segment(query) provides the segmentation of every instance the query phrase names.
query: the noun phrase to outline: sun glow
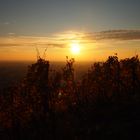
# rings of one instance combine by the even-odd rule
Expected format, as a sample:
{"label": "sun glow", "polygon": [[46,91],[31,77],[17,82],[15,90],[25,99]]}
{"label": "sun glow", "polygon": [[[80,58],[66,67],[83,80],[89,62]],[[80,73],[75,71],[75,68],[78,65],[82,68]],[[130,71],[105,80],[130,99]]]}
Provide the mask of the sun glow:
{"label": "sun glow", "polygon": [[71,48],[71,52],[74,54],[79,54],[80,52],[80,44],[77,42],[72,43],[70,44]]}

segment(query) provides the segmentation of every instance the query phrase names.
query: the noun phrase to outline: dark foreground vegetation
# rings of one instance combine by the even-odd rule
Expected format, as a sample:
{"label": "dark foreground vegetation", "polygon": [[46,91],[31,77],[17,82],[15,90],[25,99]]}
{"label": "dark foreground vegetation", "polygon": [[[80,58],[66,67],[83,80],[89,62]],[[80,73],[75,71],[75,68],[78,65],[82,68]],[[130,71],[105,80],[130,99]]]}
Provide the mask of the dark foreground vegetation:
{"label": "dark foreground vegetation", "polygon": [[69,59],[67,58],[65,67],[60,71],[53,71],[49,69],[49,61],[39,58],[36,63],[28,67],[27,75],[25,77],[21,82],[14,86],[12,86],[1,92],[0,97],[0,140],[42,140],[46,139],[55,140],[73,140],[104,139],[108,138],[117,139],[132,139],[140,138],[139,129],[140,131],[140,61],[138,56],[121,60],[116,56],[111,56],[104,62],[94,63],[81,80],[75,82],[73,63],[74,65],[74,59]]}

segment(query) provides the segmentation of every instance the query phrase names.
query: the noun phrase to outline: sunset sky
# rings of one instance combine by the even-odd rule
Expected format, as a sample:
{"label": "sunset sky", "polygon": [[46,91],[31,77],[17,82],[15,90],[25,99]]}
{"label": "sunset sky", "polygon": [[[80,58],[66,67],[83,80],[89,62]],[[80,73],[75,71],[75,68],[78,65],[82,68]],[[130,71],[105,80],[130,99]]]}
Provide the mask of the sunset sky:
{"label": "sunset sky", "polygon": [[[112,55],[117,52],[120,58],[129,57],[139,54],[140,56],[140,0],[0,0],[0,61],[6,60],[10,61],[17,60],[36,60],[36,47],[40,52],[41,57],[46,47],[47,48],[46,57],[48,60],[55,61],[64,61],[66,56],[74,57],[78,61],[91,61],[102,60],[106,59],[108,55]],[[73,52],[71,48],[74,46],[79,47],[79,52]]]}

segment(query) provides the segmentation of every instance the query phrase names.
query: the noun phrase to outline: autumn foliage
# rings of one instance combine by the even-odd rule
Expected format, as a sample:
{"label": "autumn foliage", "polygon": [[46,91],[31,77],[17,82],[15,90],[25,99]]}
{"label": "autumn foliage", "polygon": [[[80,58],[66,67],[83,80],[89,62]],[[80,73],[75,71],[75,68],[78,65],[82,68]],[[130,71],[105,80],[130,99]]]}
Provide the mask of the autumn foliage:
{"label": "autumn foliage", "polygon": [[[50,62],[46,60],[39,58],[36,63],[29,66],[26,76],[21,82],[16,85],[6,89],[0,96],[0,129],[3,133],[2,136],[5,140],[5,131],[8,139],[46,139],[44,138],[53,139],[92,139],[93,137],[110,136],[117,135],[116,125],[115,119],[119,119],[120,124],[125,121],[128,112],[132,113],[131,108],[135,108],[136,115],[131,115],[127,119],[134,120],[138,115],[140,118],[140,113],[138,109],[140,105],[140,61],[138,56],[119,60],[116,54],[113,56],[109,56],[105,62],[96,62],[91,67],[83,76],[83,78],[76,82],[74,75],[74,64],[75,60],[73,59],[66,58],[66,66],[60,71],[50,71]],[[122,132],[120,128],[121,135],[129,135],[129,130]],[[107,127],[109,123],[111,128]],[[119,118],[119,114],[123,116]],[[120,119],[124,117],[124,121]]]}

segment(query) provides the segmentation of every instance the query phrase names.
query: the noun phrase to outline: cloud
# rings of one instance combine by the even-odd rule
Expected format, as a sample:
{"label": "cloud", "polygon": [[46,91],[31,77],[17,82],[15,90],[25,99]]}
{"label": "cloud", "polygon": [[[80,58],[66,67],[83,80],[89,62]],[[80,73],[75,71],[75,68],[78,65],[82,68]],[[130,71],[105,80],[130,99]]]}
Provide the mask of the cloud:
{"label": "cloud", "polygon": [[11,23],[7,21],[3,22],[0,22],[0,25],[2,26],[5,25],[3,26],[7,26]]}
{"label": "cloud", "polygon": [[60,33],[53,35],[50,37],[41,37],[23,36],[15,36],[17,35],[13,33],[9,33],[9,36],[5,37],[0,37],[0,48],[5,47],[40,47],[59,48],[63,48],[68,47],[68,46],[72,41],[77,40],[83,44],[99,42],[103,40],[124,40],[122,41],[129,40],[140,40],[140,30],[106,30],[108,31],[104,31],[92,33],[74,32],[72,31]]}
{"label": "cloud", "polygon": [[99,40],[140,40],[140,30],[106,30],[108,31],[104,31],[93,33],[88,33],[85,37],[85,38],[98,41]]}
{"label": "cloud", "polygon": [[0,47],[54,47],[63,48],[65,44],[63,40],[63,42],[53,38],[43,37],[39,37],[23,36],[11,36],[7,37],[0,37]]}
{"label": "cloud", "polygon": [[4,22],[4,25],[9,25],[10,23],[11,22],[6,22],[8,21]]}
{"label": "cloud", "polygon": [[12,32],[9,32],[8,35],[10,36],[14,36],[16,34]]}

